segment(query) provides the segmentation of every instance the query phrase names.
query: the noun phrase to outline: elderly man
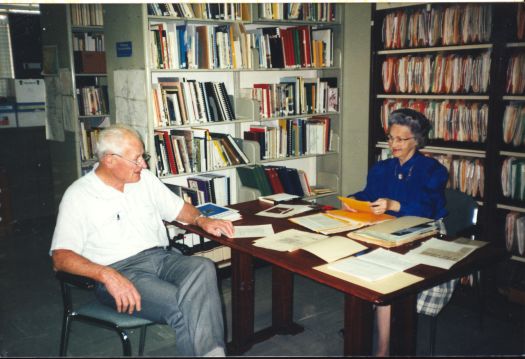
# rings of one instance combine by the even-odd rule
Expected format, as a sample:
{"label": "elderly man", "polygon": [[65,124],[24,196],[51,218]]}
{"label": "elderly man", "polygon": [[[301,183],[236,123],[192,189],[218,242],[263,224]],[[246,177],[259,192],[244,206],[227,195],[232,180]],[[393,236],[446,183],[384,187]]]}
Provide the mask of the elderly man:
{"label": "elderly man", "polygon": [[214,264],[203,257],[182,256],[178,251],[166,249],[168,242],[163,222],[176,220],[197,225],[210,234],[233,236],[233,227],[231,222],[210,219],[202,216],[197,209],[172,193],[162,182],[146,169],[148,156],[144,154],[144,145],[138,133],[128,126],[115,125],[102,131],[99,136],[97,147],[98,164],[95,169],[73,183],[66,191],[61,202],[51,248],[54,269],[88,277],[100,282],[96,292],[97,298],[105,304],[115,307],[118,311],[127,313],[170,325],[176,333],[176,343],[179,354],[187,356],[224,356],[224,326]]}

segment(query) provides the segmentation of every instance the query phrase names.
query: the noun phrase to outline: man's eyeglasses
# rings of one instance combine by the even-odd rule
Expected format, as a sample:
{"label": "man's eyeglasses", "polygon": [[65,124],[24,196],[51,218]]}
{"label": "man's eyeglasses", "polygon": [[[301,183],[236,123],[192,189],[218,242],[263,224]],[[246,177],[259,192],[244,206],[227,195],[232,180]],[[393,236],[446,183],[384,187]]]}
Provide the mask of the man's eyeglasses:
{"label": "man's eyeglasses", "polygon": [[141,166],[143,162],[147,164],[151,157],[152,156],[146,153],[145,153],[135,161],[127,159],[121,155],[114,153],[112,153],[108,155],[113,155],[121,158],[128,162],[133,164],[136,166]]}
{"label": "man's eyeglasses", "polygon": [[403,138],[399,137],[395,137],[388,135],[387,137],[387,141],[390,143],[405,143],[410,140],[415,138],[413,137]]}

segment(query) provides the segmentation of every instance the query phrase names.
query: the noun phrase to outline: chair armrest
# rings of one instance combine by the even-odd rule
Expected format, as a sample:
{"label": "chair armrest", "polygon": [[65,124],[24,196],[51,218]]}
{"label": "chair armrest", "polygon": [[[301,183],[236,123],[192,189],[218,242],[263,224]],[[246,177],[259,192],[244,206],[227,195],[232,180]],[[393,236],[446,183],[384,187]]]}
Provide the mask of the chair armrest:
{"label": "chair armrest", "polygon": [[474,238],[478,237],[481,230],[481,228],[477,225],[473,225],[468,227],[467,227],[459,231],[458,230],[457,236],[470,238],[471,237],[473,236]]}
{"label": "chair armrest", "polygon": [[80,288],[87,289],[94,289],[98,283],[96,281],[90,278],[61,271],[57,271],[55,274],[56,278],[60,281]]}

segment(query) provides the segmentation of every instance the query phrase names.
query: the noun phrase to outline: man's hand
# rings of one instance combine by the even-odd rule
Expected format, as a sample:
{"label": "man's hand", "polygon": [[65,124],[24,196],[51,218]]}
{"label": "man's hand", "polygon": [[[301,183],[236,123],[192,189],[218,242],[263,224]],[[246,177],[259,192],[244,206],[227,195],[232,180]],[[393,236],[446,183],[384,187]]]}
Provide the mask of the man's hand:
{"label": "man's hand", "polygon": [[141,298],[139,293],[131,281],[114,269],[110,267],[104,267],[101,274],[102,282],[106,287],[110,295],[114,298],[118,312],[126,312],[131,315],[135,310],[140,312],[141,308]]}
{"label": "man's hand", "polygon": [[233,237],[234,231],[233,224],[229,221],[214,219],[203,217],[198,217],[195,224],[197,225],[210,234],[220,237],[223,234],[228,237]]}

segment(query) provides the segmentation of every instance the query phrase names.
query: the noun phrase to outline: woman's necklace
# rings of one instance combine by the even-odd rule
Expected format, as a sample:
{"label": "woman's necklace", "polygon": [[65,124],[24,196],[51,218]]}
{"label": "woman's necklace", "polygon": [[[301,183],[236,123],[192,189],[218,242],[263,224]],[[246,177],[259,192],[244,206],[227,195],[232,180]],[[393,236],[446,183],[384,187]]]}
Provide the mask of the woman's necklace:
{"label": "woman's necklace", "polygon": [[401,171],[401,168],[398,174],[398,164],[396,164],[395,169],[395,177],[397,177],[399,181],[404,179],[408,180],[410,177],[412,173],[413,167],[413,165],[409,168],[408,173],[406,177],[405,179],[405,177]]}

